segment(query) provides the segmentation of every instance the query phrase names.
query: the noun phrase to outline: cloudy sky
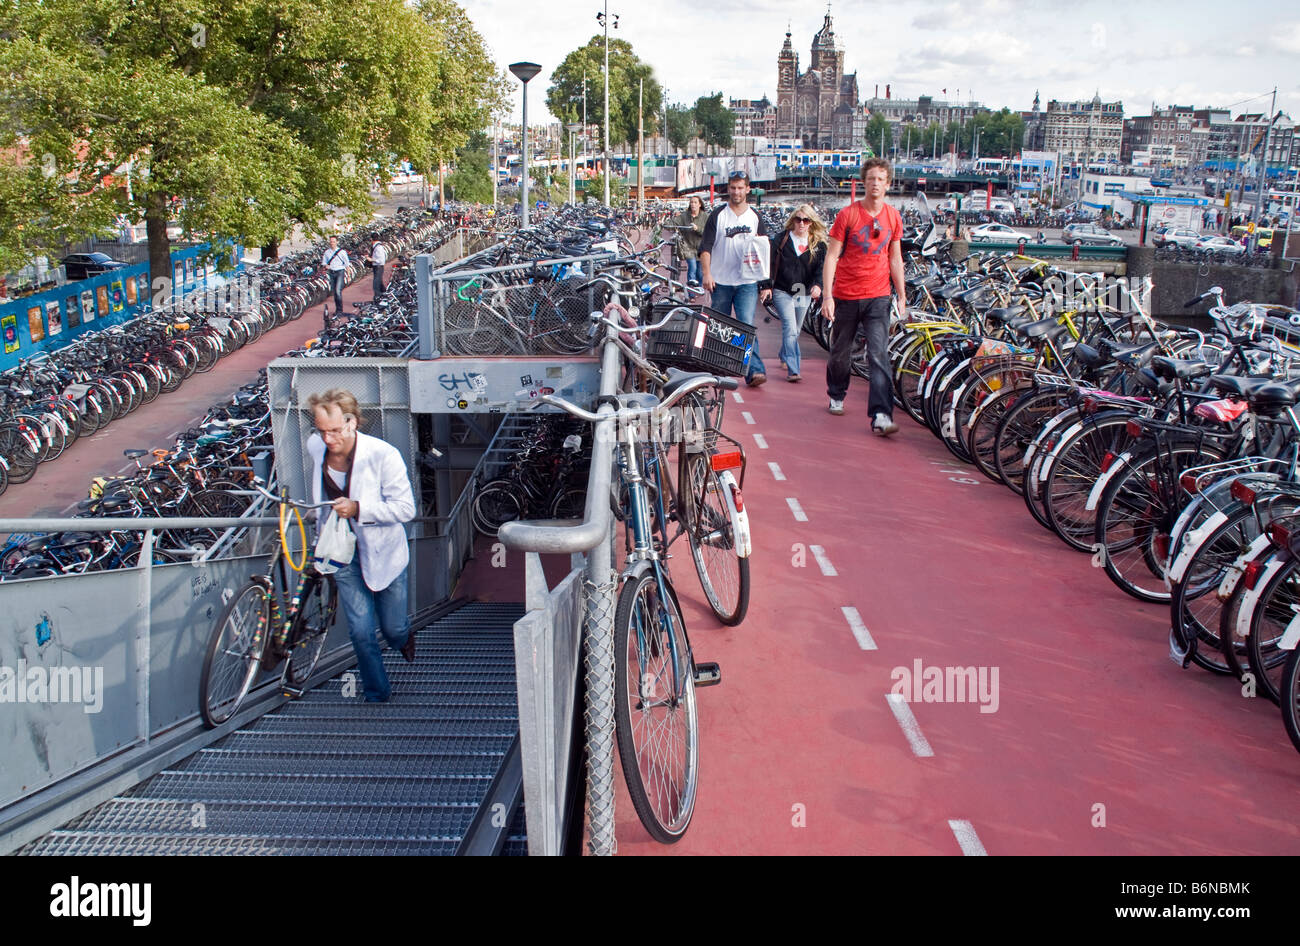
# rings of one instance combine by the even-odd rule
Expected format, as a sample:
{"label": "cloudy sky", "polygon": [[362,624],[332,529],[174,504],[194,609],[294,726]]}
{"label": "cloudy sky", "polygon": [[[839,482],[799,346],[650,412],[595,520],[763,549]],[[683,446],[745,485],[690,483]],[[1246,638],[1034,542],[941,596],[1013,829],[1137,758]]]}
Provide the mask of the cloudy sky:
{"label": "cloudy sky", "polygon": [[[995,108],[1029,109],[1036,88],[1045,106],[1048,99],[1090,99],[1097,90],[1105,101],[1122,100],[1126,116],[1150,113],[1150,103],[1233,107],[1233,112],[1268,111],[1271,89],[1278,86],[1278,108],[1300,118],[1300,6],[1280,0],[1214,0],[1087,0],[908,0],[890,3],[836,0],[832,6],[835,33],[865,99],[889,82],[894,97],[958,95]],[[639,56],[651,64],[672,101],[691,103],[699,96],[719,91],[736,98],[775,96],[776,60],[788,23],[802,69],[807,69],[812,35],[820,28],[826,6],[774,0],[657,0],[634,4],[611,1],[610,10],[620,15],[616,35],[630,42]],[[529,59],[543,65],[529,105],[540,109],[550,70],[600,29],[595,17],[602,0],[460,0],[500,65]]]}

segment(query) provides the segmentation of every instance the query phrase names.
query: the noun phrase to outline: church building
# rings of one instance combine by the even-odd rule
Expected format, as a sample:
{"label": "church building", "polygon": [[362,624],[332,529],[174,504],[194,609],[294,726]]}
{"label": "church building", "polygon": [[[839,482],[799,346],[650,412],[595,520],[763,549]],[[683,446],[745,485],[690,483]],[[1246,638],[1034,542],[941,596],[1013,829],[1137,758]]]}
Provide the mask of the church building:
{"label": "church building", "polygon": [[778,60],[776,133],[779,138],[800,140],[805,149],[829,149],[855,147],[857,143],[851,140],[840,141],[835,134],[837,113],[841,128],[850,127],[843,118],[860,111],[857,73],[844,73],[844,52],[836,47],[829,9],[820,29],[813,38],[809,68],[802,73],[799,68],[799,59],[792,46],[791,34],[788,30]]}

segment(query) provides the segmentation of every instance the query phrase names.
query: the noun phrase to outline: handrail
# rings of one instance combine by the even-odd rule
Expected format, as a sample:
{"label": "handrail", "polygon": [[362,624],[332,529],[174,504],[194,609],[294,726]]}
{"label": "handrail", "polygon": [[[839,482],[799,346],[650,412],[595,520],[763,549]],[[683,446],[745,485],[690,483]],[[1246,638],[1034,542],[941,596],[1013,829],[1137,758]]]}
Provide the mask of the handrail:
{"label": "handrail", "polygon": [[[593,437],[594,448],[589,475],[584,519],[574,526],[574,520],[514,521],[502,524],[498,534],[506,548],[539,553],[586,553],[608,539],[611,513],[609,498],[612,476],[613,450],[599,448],[615,442],[614,417],[616,412],[609,403],[603,403],[597,412],[603,418],[594,426]],[[617,338],[616,330],[606,324],[606,338],[602,353],[601,395],[612,397],[617,393],[620,351],[613,340]]]}
{"label": "handrail", "polygon": [[34,531],[51,532],[88,532],[133,531],[179,529],[229,529],[253,525],[262,526],[279,525],[278,517],[243,518],[233,517],[208,518],[202,517],[162,517],[108,518],[0,518],[0,534],[22,533]]}

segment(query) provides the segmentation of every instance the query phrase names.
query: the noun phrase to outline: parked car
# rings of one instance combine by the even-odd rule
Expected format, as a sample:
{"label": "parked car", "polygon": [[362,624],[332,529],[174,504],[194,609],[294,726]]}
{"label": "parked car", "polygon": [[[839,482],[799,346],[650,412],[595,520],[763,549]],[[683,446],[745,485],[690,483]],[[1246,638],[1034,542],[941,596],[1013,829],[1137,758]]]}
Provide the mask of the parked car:
{"label": "parked car", "polygon": [[1245,249],[1241,244],[1223,236],[1216,235],[1204,237],[1196,243],[1194,249],[1211,254],[1226,256],[1239,256],[1245,253]]}
{"label": "parked car", "polygon": [[[1271,245],[1274,231],[1272,228],[1260,227],[1253,232],[1259,249],[1268,249]],[[1229,236],[1235,241],[1240,243],[1244,237],[1248,240],[1252,235],[1248,226],[1239,225],[1231,228]]]}
{"label": "parked car", "polygon": [[1022,240],[1030,243],[1034,238],[1030,235],[1003,224],[989,223],[970,228],[969,235],[970,240],[974,242],[990,242],[994,241],[1012,243]]}
{"label": "parked car", "polygon": [[128,263],[114,260],[106,254],[98,252],[90,253],[75,253],[63,258],[60,263],[65,267],[67,280],[79,280],[128,266]]}
{"label": "parked car", "polygon": [[1064,243],[1069,244],[1113,246],[1123,246],[1124,242],[1121,238],[1112,234],[1102,227],[1091,223],[1077,223],[1067,225],[1064,229],[1062,239]]}
{"label": "parked car", "polygon": [[1201,233],[1190,229],[1169,227],[1153,237],[1153,244],[1158,247],[1173,245],[1180,246],[1186,249],[1194,248],[1203,237]]}

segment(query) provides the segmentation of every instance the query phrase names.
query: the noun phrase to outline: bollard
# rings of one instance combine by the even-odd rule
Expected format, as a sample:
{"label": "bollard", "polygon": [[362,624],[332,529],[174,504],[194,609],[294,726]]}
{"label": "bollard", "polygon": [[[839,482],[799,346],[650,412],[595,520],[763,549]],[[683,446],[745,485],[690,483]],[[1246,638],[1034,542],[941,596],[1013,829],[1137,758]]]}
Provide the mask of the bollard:
{"label": "bollard", "polygon": [[1017,254],[1022,256],[1026,254],[1026,248],[1027,242],[1025,238],[1020,238],[1017,243]]}
{"label": "bollard", "polygon": [[1071,251],[1071,261],[1077,261],[1080,257],[1080,243],[1076,241],[1076,242],[1072,244]]}

